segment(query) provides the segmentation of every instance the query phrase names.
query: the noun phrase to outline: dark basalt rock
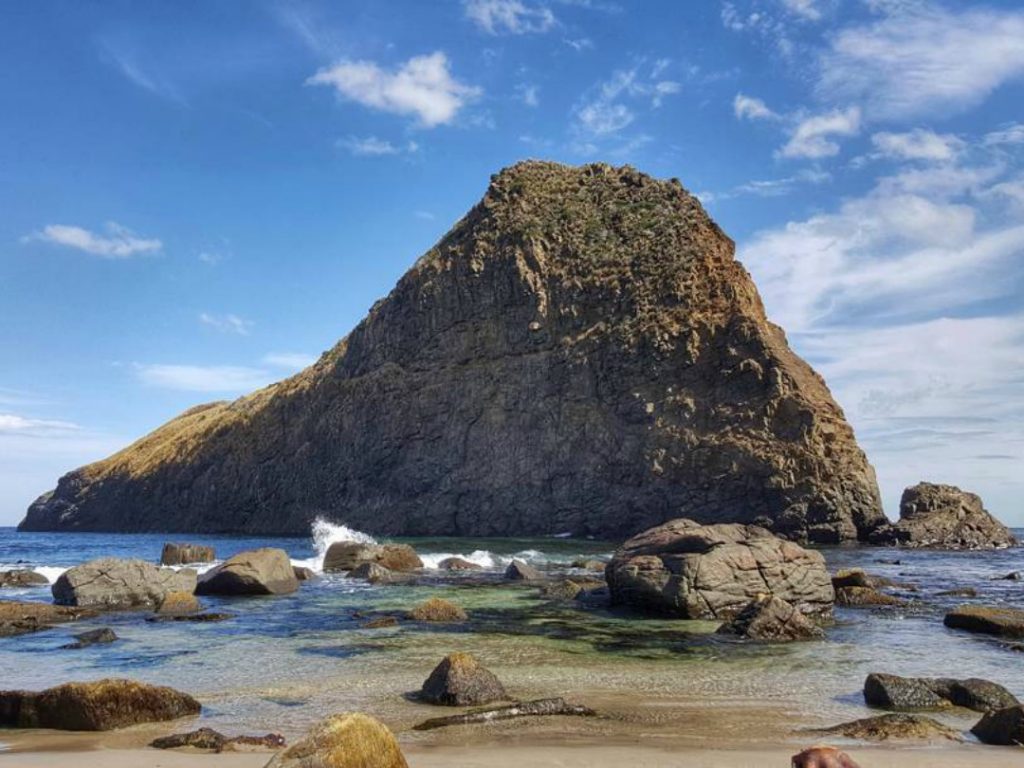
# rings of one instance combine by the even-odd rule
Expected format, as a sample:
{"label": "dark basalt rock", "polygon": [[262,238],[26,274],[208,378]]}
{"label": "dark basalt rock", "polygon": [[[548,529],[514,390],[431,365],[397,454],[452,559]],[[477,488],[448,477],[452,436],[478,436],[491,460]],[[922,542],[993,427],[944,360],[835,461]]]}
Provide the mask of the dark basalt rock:
{"label": "dark basalt rock", "polygon": [[1014,746],[1024,746],[1024,706],[1020,704],[1013,706],[987,713],[970,731],[983,743],[994,745]]}
{"label": "dark basalt rock", "polygon": [[119,639],[115,632],[109,628],[101,628],[74,635],[76,641],[60,647],[63,649],[79,649],[98,644],[106,644],[111,643]]}
{"label": "dark basalt rock", "polygon": [[14,569],[12,570],[0,571],[0,588],[5,587],[10,587],[14,588],[23,587],[40,586],[49,584],[48,578],[30,569]]}
{"label": "dark basalt rock", "polygon": [[1018,704],[1017,698],[1002,686],[986,680],[975,678],[961,680],[946,678],[909,678],[893,675],[873,673],[867,677],[864,687],[865,702],[870,706],[894,710],[930,710],[958,706],[981,712],[990,712]]}
{"label": "dark basalt rock", "polygon": [[787,602],[771,596],[764,596],[752,601],[732,619],[724,624],[716,631],[720,634],[736,636],[763,642],[784,642],[817,639],[824,637],[824,632],[802,613]]}
{"label": "dark basalt rock", "polygon": [[261,736],[242,735],[233,737],[228,737],[221,733],[212,729],[204,727],[190,732],[170,735],[153,740],[148,746],[158,749],[169,749],[190,748],[218,753],[226,751],[233,751],[239,747],[254,747],[275,750],[286,746],[286,742],[283,736],[271,733]]}
{"label": "dark basalt rock", "polygon": [[439,663],[424,683],[419,695],[422,700],[435,704],[451,706],[477,706],[508,699],[504,688],[496,676],[480,664],[475,657],[467,653],[454,653],[449,655]]}
{"label": "dark basalt rock", "polygon": [[162,550],[160,564],[165,565],[176,565],[214,562],[216,558],[214,548],[209,546],[183,543],[165,543]]}
{"label": "dark basalt rock", "polygon": [[730,524],[703,526],[691,520],[679,519],[657,527],[631,538],[617,550],[605,573],[613,602],[691,619],[724,619],[732,617],[760,595],[772,595],[809,614],[829,614],[835,596],[822,554],[779,538],[761,527]]}
{"label": "dark basalt rock", "polygon": [[828,542],[863,539],[884,521],[874,472],[822,379],[789,348],[783,330],[769,322],[751,277],[734,256],[734,244],[680,184],[601,164],[573,167],[529,160],[495,174],[483,199],[412,267],[349,335],[301,373],[238,400],[195,407],[112,457],[68,474],[30,507],[21,530],[199,531],[305,535],[317,515],[385,535],[505,536],[562,533],[619,540],[676,516],[706,522],[759,522],[792,539]]}
{"label": "dark basalt rock", "polygon": [[106,679],[87,683],[69,683],[39,692],[19,691],[0,691],[0,726],[19,728],[43,728],[80,731],[104,731],[149,722],[166,721],[200,713],[200,703],[190,696],[168,687],[151,685],[123,679]]}
{"label": "dark basalt rock", "polygon": [[980,497],[953,486],[922,482],[905,490],[901,498],[899,522],[879,528],[870,535],[870,543],[920,548],[953,549],[989,549],[1015,546],[1017,542],[1011,531],[985,510]]}

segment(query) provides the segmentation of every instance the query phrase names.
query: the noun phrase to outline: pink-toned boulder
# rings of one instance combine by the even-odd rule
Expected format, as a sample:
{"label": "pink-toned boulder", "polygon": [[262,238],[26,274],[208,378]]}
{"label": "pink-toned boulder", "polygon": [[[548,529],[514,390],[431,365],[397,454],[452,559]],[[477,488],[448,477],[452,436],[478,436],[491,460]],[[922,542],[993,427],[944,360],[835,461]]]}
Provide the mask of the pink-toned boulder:
{"label": "pink-toned boulder", "polygon": [[829,746],[817,746],[803,751],[792,758],[792,768],[860,768],[859,764],[848,755],[837,748]]}

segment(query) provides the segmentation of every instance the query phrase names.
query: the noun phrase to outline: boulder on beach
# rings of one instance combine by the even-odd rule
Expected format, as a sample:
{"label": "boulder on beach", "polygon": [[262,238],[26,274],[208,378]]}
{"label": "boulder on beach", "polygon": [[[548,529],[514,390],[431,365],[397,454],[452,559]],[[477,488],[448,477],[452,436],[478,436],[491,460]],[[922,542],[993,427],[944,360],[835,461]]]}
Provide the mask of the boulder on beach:
{"label": "boulder on beach", "polygon": [[448,622],[458,622],[467,620],[468,616],[465,610],[449,601],[435,597],[427,600],[413,608],[407,616],[414,621],[443,623]]}
{"label": "boulder on beach", "polygon": [[194,594],[187,592],[170,592],[164,598],[157,607],[156,612],[158,615],[169,616],[180,616],[198,613],[201,609],[201,606]]}
{"label": "boulder on beach", "polygon": [[372,584],[387,583],[393,581],[394,576],[391,570],[375,562],[363,562],[346,574],[346,578],[351,578],[364,580]]}
{"label": "boulder on beach", "polygon": [[209,563],[215,561],[215,552],[213,547],[209,546],[184,543],[164,543],[162,550],[160,563],[166,566],[199,563]]}
{"label": "boulder on beach", "polygon": [[891,740],[920,740],[933,741],[944,740],[963,741],[959,732],[931,718],[919,715],[902,713],[891,713],[883,715],[861,719],[818,730],[817,732],[858,740],[879,742]]}
{"label": "boulder on beach", "polygon": [[906,605],[906,601],[879,591],[870,587],[848,586],[835,589],[835,604],[845,607],[901,606]]}
{"label": "boulder on beach", "polygon": [[441,560],[438,564],[438,569],[445,571],[473,571],[482,570],[483,566],[460,557],[452,556]]}
{"label": "boulder on beach", "polygon": [[407,763],[392,732],[382,722],[361,713],[343,713],[330,716],[313,727],[303,739],[277,755],[267,764],[266,768],[409,768]]}
{"label": "boulder on beach", "polygon": [[1024,638],[1024,610],[1004,607],[962,605],[946,614],[943,624],[950,628],[1011,638]]}
{"label": "boulder on beach", "polygon": [[152,608],[159,604],[169,592],[195,592],[197,577],[195,570],[184,568],[180,569],[162,568],[140,559],[99,558],[69,569],[60,576],[51,588],[55,603],[62,605],[99,608],[116,610],[147,607]]}
{"label": "boulder on beach", "polygon": [[893,545],[917,548],[959,549],[988,549],[1009,547],[1017,544],[1016,539],[1007,527],[992,516],[984,507],[980,497],[953,486],[923,482],[904,490],[900,504],[900,518],[897,523],[882,526],[871,533],[869,539],[872,544]]}
{"label": "boulder on beach", "polygon": [[49,581],[46,577],[30,569],[13,569],[11,570],[0,571],[0,588],[7,587],[18,588],[47,585]]}
{"label": "boulder on beach", "polygon": [[166,721],[200,713],[200,704],[193,697],[169,687],[152,685],[125,679],[106,679],[95,682],[69,683],[38,692],[20,691],[0,691],[0,726],[19,728],[42,728],[79,731],[104,731],[149,722]]}
{"label": "boulder on beach", "polygon": [[350,571],[367,562],[374,563],[393,571],[402,572],[418,570],[424,566],[422,561],[411,546],[402,544],[375,544],[351,541],[342,541],[331,544],[324,556],[323,567],[324,572],[335,572]]}
{"label": "boulder on beach", "polygon": [[912,678],[880,673],[872,673],[867,676],[864,686],[864,699],[869,706],[899,711],[930,710],[957,706],[981,712],[994,711],[1018,704],[1017,698],[1004,687],[990,681],[974,678],[961,680],[949,678]]}
{"label": "boulder on beach", "polygon": [[91,609],[67,607],[35,602],[0,600],[0,637],[13,636],[48,629],[55,624],[69,622],[96,615],[96,611]]}
{"label": "boulder on beach", "polygon": [[758,526],[734,524],[702,525],[690,519],[677,519],[639,534],[626,542],[617,550],[605,573],[613,602],[689,619],[724,619],[733,616],[760,595],[771,595],[787,602],[805,614],[828,614],[831,610],[835,595],[822,554],[780,538]]}
{"label": "boulder on beach", "polygon": [[108,644],[116,641],[119,639],[115,632],[109,628],[100,628],[74,635],[76,641],[60,646],[63,649],[79,649],[88,647],[99,644]]}
{"label": "boulder on beach", "polygon": [[983,743],[994,745],[1013,746],[1024,746],[1024,705],[1018,704],[988,713],[970,730]]}
{"label": "boulder on beach", "polygon": [[805,750],[792,757],[791,762],[792,768],[861,768],[849,755],[837,748],[829,746],[817,746]]}
{"label": "boulder on beach", "polygon": [[720,626],[717,631],[718,634],[735,636],[763,642],[785,642],[802,640],[821,639],[824,635],[823,631],[801,612],[785,601],[771,595],[763,595],[752,601],[731,619]]}
{"label": "boulder on beach", "polygon": [[201,577],[195,590],[196,594],[203,595],[219,594],[224,595],[282,595],[296,592],[299,584],[287,553],[283,549],[271,548],[262,548],[255,550],[242,552],[233,556]]}
{"label": "boulder on beach", "polygon": [[478,706],[508,698],[504,688],[496,676],[488,670],[473,656],[467,653],[452,653],[440,662],[423,684],[420,694],[421,699],[430,703],[451,706]]}
{"label": "boulder on beach", "polygon": [[517,559],[513,559],[506,568],[504,575],[505,579],[511,580],[534,581],[539,581],[545,578],[543,572],[521,560]]}

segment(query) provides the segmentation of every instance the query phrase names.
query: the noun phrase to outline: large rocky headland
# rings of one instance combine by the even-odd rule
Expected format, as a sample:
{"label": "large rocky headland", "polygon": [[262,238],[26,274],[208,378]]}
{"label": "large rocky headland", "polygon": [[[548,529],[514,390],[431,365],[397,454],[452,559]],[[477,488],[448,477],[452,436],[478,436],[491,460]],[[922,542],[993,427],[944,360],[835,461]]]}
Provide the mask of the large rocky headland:
{"label": "large rocky headland", "polygon": [[598,164],[574,167],[530,160],[495,174],[483,199],[410,269],[355,329],[307,370],[238,400],[195,407],[111,457],[68,473],[27,511],[21,530],[306,533],[313,518],[338,519],[368,532],[395,535],[540,535],[562,533],[620,539],[674,518],[759,525],[792,539],[820,542],[863,540],[885,523],[874,473],[823,379],[790,349],[783,330],[769,322],[752,279],[734,256],[734,244],[676,180],[658,181],[633,169]]}

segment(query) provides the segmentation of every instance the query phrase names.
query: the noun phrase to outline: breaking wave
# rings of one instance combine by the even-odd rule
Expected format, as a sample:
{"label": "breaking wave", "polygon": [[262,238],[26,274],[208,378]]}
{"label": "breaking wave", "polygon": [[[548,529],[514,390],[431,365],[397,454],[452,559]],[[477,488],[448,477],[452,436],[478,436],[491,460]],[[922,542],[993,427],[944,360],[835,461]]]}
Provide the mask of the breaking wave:
{"label": "breaking wave", "polygon": [[293,565],[309,568],[316,572],[322,572],[324,557],[331,545],[338,542],[354,542],[370,544],[378,543],[373,537],[367,534],[338,523],[333,523],[318,517],[311,526],[311,535],[313,542],[314,556],[307,559],[292,559]]}

